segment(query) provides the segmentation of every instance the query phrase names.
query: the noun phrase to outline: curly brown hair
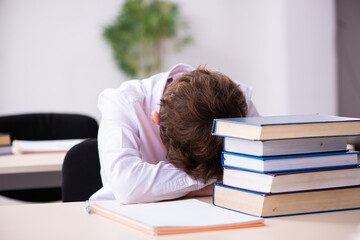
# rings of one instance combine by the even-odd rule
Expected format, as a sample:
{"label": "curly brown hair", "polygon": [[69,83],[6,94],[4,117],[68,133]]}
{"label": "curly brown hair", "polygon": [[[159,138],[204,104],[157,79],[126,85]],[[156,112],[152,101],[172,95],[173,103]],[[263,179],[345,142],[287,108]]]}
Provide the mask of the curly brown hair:
{"label": "curly brown hair", "polygon": [[221,163],[222,137],[211,135],[213,119],[218,118],[241,117],[245,117],[247,113],[247,106],[244,94],[236,83],[222,73],[210,71],[200,67],[199,68],[176,79],[168,85],[164,92],[160,105],[159,117],[160,123],[160,136],[167,152],[167,158],[173,165],[182,170],[195,179],[202,179],[205,183],[211,179],[216,178],[219,182],[222,177],[223,169]]}

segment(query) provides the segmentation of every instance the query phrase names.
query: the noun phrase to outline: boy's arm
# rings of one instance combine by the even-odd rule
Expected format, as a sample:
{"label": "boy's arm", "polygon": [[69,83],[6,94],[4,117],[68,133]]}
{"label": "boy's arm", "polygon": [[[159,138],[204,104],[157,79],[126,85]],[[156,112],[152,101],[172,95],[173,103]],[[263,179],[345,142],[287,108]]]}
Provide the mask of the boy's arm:
{"label": "boy's arm", "polygon": [[205,196],[209,196],[213,195],[213,191],[214,183],[209,185],[208,185],[205,187],[201,189],[194,191],[191,192],[186,195],[185,197],[190,198]]}

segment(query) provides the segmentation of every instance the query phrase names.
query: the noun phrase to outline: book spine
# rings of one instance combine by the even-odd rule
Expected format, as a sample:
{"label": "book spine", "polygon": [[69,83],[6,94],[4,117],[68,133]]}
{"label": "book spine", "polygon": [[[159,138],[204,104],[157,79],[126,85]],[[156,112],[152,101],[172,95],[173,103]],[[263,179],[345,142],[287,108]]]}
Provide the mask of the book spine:
{"label": "book spine", "polygon": [[214,186],[215,189],[215,186],[231,189],[237,191],[241,191],[253,194],[259,195],[263,197],[265,197],[275,195],[286,195],[303,193],[310,192],[314,192],[331,191],[335,191],[343,189],[360,188],[360,185],[350,186],[339,187],[333,188],[315,189],[299,191],[284,192],[274,193],[265,193],[249,190],[241,188],[238,188],[230,186],[225,185],[221,183],[215,183]]}
{"label": "book spine", "polygon": [[[349,189],[358,189],[359,192],[360,185],[354,186],[341,187],[337,188],[319,189],[300,191],[291,192],[273,193],[269,194],[257,192],[249,190],[232,187],[224,185],[220,183],[219,184],[215,184],[214,188],[215,190],[215,187],[220,188],[227,188],[236,191],[240,191],[256,195],[258,195],[265,198],[268,197],[276,195],[279,196],[284,195],[288,195],[308,193],[313,192],[317,194],[318,193],[326,191],[331,192],[333,192],[332,195],[336,194],[339,190],[344,189],[344,190]],[[353,207],[347,207],[349,208],[343,207],[344,208],[327,209],[323,209],[318,211],[314,211],[315,209],[312,211],[297,212],[271,215],[261,216],[254,215],[254,216],[261,217],[276,217],[287,216],[298,215],[318,213],[328,212],[341,211],[360,209],[360,205],[358,202],[357,204],[353,204]],[[214,205],[231,210],[238,212],[244,213],[242,211],[228,207],[229,206],[223,206],[218,203],[216,203],[216,192],[214,192],[213,199],[213,201]],[[253,214],[246,213],[245,211],[245,214],[251,215]],[[353,198],[355,199],[358,197],[356,196]]]}
{"label": "book spine", "polygon": [[224,159],[226,154],[236,156],[248,158],[250,158],[263,161],[273,160],[284,159],[296,158],[315,157],[319,157],[328,156],[341,155],[356,154],[360,154],[360,152],[358,151],[340,151],[332,152],[316,153],[296,154],[287,155],[273,156],[261,156],[263,157],[257,156],[244,154],[231,152],[224,151],[222,152],[222,156]]}

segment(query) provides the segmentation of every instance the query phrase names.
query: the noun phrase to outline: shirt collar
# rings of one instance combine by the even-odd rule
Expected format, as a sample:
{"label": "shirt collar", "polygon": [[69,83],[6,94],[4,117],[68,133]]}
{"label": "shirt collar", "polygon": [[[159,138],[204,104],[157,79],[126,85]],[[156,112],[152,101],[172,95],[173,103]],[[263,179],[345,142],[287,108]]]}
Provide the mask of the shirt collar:
{"label": "shirt collar", "polygon": [[162,98],[163,92],[168,81],[170,79],[174,80],[179,77],[186,73],[191,72],[195,70],[196,69],[191,66],[186,64],[179,63],[181,64],[177,64],[174,66],[167,72],[163,75],[161,79],[158,83],[156,97],[158,104],[156,104],[156,110],[159,111],[160,107],[160,99]]}

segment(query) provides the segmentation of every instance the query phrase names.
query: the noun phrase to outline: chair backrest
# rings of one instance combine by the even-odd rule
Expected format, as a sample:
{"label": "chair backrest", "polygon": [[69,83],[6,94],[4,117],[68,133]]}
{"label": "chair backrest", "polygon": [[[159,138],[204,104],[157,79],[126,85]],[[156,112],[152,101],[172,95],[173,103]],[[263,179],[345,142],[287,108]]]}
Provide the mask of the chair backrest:
{"label": "chair backrest", "polygon": [[[11,137],[11,140],[17,139],[24,140],[44,140],[67,139],[90,138],[97,138],[98,124],[96,120],[89,116],[79,114],[57,113],[32,113],[30,114],[23,114],[0,116],[0,132],[9,133]],[[30,189],[22,190],[15,190],[1,191],[0,194],[12,198],[25,201],[40,202],[44,202],[61,200],[61,187],[55,187],[53,188]]]}
{"label": "chair backrest", "polygon": [[0,118],[0,132],[10,133],[12,141],[14,139],[29,140],[44,140],[65,139],[88,138],[96,138],[98,129],[98,124],[96,120],[89,116],[78,114],[54,113],[34,113],[30,114],[25,114],[2,116]]}
{"label": "chair backrest", "polygon": [[100,172],[100,165],[97,144],[97,139],[89,139],[85,141],[76,145],[69,150],[66,155],[64,161],[62,171],[62,198],[63,202],[85,201],[95,192],[102,187]]}

